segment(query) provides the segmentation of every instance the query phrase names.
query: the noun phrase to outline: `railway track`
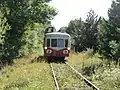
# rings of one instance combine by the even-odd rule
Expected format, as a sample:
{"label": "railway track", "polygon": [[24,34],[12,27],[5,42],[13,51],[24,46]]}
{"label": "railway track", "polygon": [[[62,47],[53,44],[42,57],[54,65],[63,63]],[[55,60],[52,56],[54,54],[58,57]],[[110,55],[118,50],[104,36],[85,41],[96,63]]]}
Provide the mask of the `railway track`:
{"label": "railway track", "polygon": [[55,90],[59,90],[59,86],[55,75],[55,73],[51,62],[50,64],[52,71],[55,84]]}
{"label": "railway track", "polygon": [[[87,85],[93,88],[93,90],[101,90],[99,88],[86,78],[79,72],[70,65],[71,64],[65,63],[66,66],[67,64],[68,68],[69,66],[71,70],[72,70],[77,74],[84,80]],[[55,84],[55,90],[60,90],[58,81],[57,80],[54,69],[52,63],[50,63],[50,64],[52,71]]]}

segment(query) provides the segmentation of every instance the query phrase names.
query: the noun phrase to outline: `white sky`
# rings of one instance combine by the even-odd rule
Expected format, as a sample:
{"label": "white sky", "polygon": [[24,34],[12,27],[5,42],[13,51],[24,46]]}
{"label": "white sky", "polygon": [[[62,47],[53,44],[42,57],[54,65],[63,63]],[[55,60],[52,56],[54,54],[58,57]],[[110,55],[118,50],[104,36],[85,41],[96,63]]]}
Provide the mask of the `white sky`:
{"label": "white sky", "polygon": [[86,19],[87,13],[88,12],[91,10],[89,9],[93,9],[97,15],[98,14],[99,16],[103,16],[104,18],[108,18],[107,12],[109,7],[110,9],[112,0],[52,0],[50,3],[50,5],[54,6],[55,7],[56,7],[59,12],[58,13],[52,21],[52,25],[55,26],[55,27],[58,31],[58,29],[63,26],[67,26],[71,19],[72,20],[77,18],[81,18],[80,17],[84,20]]}

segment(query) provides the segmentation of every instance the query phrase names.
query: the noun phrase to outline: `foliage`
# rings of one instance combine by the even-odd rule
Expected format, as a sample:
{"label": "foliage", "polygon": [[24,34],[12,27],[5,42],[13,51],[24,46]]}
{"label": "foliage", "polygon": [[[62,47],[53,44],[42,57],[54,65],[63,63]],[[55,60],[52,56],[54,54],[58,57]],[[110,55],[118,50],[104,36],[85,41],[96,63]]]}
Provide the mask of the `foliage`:
{"label": "foliage", "polygon": [[104,24],[104,30],[105,28],[106,30],[105,32],[105,29],[103,34],[104,36],[105,34],[104,38],[104,42],[103,46],[105,50],[102,50],[105,52],[103,53],[106,57],[107,55],[107,59],[109,57],[117,61],[118,62],[119,57],[120,59],[120,38],[119,40],[120,34],[120,28],[119,30],[120,26],[120,15],[119,11],[120,7],[120,0],[114,0],[116,1],[112,1],[111,8],[110,7],[108,11],[109,21],[106,25],[106,27]]}
{"label": "foliage", "polygon": [[101,28],[99,32],[99,47],[100,51],[106,58],[113,59],[118,61],[118,60],[120,57],[120,41],[119,37],[120,35],[120,31],[116,26],[116,25],[108,21],[101,20],[100,24],[100,28]]}
{"label": "foliage", "polygon": [[[60,89],[63,90],[69,89],[68,90],[74,89],[72,90],[76,89],[81,90],[84,88],[82,87],[80,87],[84,85],[84,80],[83,82],[82,78],[77,78],[77,74],[76,76],[75,73],[71,71],[71,70],[67,65],[63,64],[55,64],[57,63],[53,64],[55,72],[59,85]],[[87,88],[88,90],[88,87]]]}
{"label": "foliage", "polygon": [[66,32],[67,28],[68,27],[61,27],[58,32]]}
{"label": "foliage", "polygon": [[[54,81],[52,76],[51,69],[48,63],[43,62],[39,63],[30,63],[33,58],[38,56],[39,55],[34,55],[30,54],[30,55],[20,58],[16,60],[14,65],[5,67],[5,68],[0,71],[0,89],[3,90],[12,90],[16,89],[25,90],[39,90],[43,89],[48,90],[53,90],[54,88]],[[71,55],[68,59],[68,63],[73,66],[76,70],[82,73],[85,77],[93,82],[96,86],[102,90],[115,90],[113,89],[119,90],[120,86],[120,68],[119,66],[115,67],[114,63],[111,62],[111,66],[109,68],[107,60],[103,60],[99,58],[101,57],[97,52],[96,54],[91,56],[92,50],[88,50],[90,51],[79,53],[75,53]],[[84,89],[88,90],[88,89],[92,90],[92,88],[88,87],[84,82],[84,80],[76,75],[74,71],[73,73],[70,68],[63,63],[53,63],[55,72],[61,90],[62,89],[77,89],[84,90]],[[90,73],[90,76],[88,76],[88,73]]]}
{"label": "foliage", "polygon": [[[32,24],[37,23],[43,24],[43,26],[49,24],[50,24],[50,20],[54,18],[53,17],[57,14],[56,9],[48,5],[48,2],[52,0],[1,0],[0,2],[0,6],[1,10],[4,15],[5,18],[6,16],[7,22],[11,28],[7,33],[6,32],[5,39],[4,48],[6,48],[4,52],[5,53],[4,55],[4,59],[11,60],[17,56],[19,55],[19,51],[24,44],[24,43],[28,43],[26,42],[22,42],[25,37],[28,37],[26,36],[24,37],[23,33],[27,33],[27,28],[25,28],[31,26]],[[34,33],[39,33],[39,30],[35,30]],[[33,31],[32,29],[31,33]],[[29,29],[28,32],[30,31]],[[42,28],[41,26],[40,28]],[[28,41],[29,43],[29,40]]]}
{"label": "foliage", "polygon": [[79,50],[79,46],[82,46],[81,43],[82,45],[81,41],[82,43],[82,38],[85,38],[83,37],[82,36],[82,30],[84,30],[84,22],[80,19],[82,18],[79,19],[71,20],[67,28],[66,32],[70,34],[72,37],[72,43],[75,47],[77,52]]}
{"label": "foliage", "polygon": [[96,48],[97,46],[97,38],[98,32],[96,22],[97,24],[97,16],[93,10],[90,10],[88,13],[87,18],[85,22],[84,21],[83,22],[81,18],[79,19],[71,20],[66,31],[68,33],[72,36],[74,42],[73,42],[75,46],[76,50],[76,51],[80,51],[85,50],[88,48]]}
{"label": "foliage", "polygon": [[0,90],[13,90],[17,89],[22,90],[39,90],[43,89],[48,90],[53,90],[54,86],[53,78],[52,77],[51,72],[51,68],[50,68],[48,63],[43,63],[45,62],[39,63],[33,63],[31,64],[30,62],[32,58],[33,60],[34,56],[32,55],[33,54],[29,55],[30,56],[26,58],[24,57],[17,60],[15,60],[15,64],[12,66],[8,66],[1,70],[0,73]]}
{"label": "foliage", "polygon": [[43,53],[42,48],[43,41],[44,35],[44,29],[49,25],[38,24],[40,23],[36,23],[32,24],[29,26],[30,25],[26,26],[26,30],[23,35],[22,38],[22,42],[25,44],[22,45],[20,51],[19,49],[20,56],[29,54],[30,53],[35,53],[35,52],[40,54],[41,53],[42,54]]}
{"label": "foliage", "polygon": [[91,48],[95,49],[97,45],[98,29],[97,29],[98,15],[93,11],[95,10],[90,10],[88,13],[87,18],[85,24],[85,28],[83,32],[84,38],[85,38],[84,41],[84,46],[87,48]]}
{"label": "foliage", "polygon": [[[88,12],[87,18],[85,22],[80,19],[71,20],[68,26],[66,31],[71,35],[74,42],[73,43],[75,47],[75,50],[78,51],[87,50],[87,48],[88,48],[92,49],[92,47],[95,52],[96,50],[100,52],[103,56],[104,57],[106,58],[115,60],[116,62],[117,63],[120,57],[120,38],[119,40],[120,34],[120,29],[118,28],[119,24],[117,24],[117,20],[113,22],[109,16],[110,20],[106,21],[105,19],[101,17],[98,20],[97,16],[98,17],[93,10],[90,10],[90,12]],[[113,12],[111,11],[111,13],[113,13],[117,14],[113,11]],[[110,14],[110,12],[107,13]],[[117,7],[119,7],[118,5]],[[114,7],[110,7],[112,8]],[[109,9],[111,10],[113,9]],[[114,22],[116,22],[115,24]]]}
{"label": "foliage", "polygon": [[10,27],[7,22],[7,18],[5,17],[4,16],[4,15],[1,11],[0,9],[0,62],[2,59],[4,54],[4,50],[5,50],[3,46],[4,46],[5,42],[5,41],[6,36],[5,38],[6,33],[10,30]]}
{"label": "foliage", "polygon": [[111,8],[109,8],[108,12],[109,20],[117,25],[117,27],[119,27],[120,29],[120,11],[119,13],[120,7],[120,0],[114,0],[113,2],[112,0]]}
{"label": "foliage", "polygon": [[[73,66],[74,66],[74,68],[80,72],[82,72],[82,74],[86,74],[84,76],[92,82],[99,88],[101,89],[99,90],[116,90],[114,89],[119,90],[120,88],[120,73],[119,75],[120,71],[120,66],[118,65],[116,66],[112,60],[110,63],[107,61],[110,61],[106,59],[102,59],[99,57],[103,57],[97,53],[91,56],[90,56],[87,54],[89,51],[86,52],[83,52],[75,54],[72,54],[69,58],[68,62]],[[92,75],[88,76],[89,72]]]}

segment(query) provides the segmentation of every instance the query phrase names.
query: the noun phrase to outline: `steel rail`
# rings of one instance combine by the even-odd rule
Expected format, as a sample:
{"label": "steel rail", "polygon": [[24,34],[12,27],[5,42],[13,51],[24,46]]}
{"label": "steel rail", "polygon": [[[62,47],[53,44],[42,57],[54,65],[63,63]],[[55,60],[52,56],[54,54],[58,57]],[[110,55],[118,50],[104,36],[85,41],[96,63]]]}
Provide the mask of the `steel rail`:
{"label": "steel rail", "polygon": [[74,71],[83,78],[85,82],[89,84],[89,86],[92,86],[94,88],[92,89],[101,90],[96,86],[90,81],[86,78],[80,73],[76,70],[70,65],[68,63],[64,63],[66,64]]}
{"label": "steel rail", "polygon": [[59,87],[55,74],[52,64],[50,62],[50,64],[52,71],[55,84],[56,87],[55,90],[59,90]]}

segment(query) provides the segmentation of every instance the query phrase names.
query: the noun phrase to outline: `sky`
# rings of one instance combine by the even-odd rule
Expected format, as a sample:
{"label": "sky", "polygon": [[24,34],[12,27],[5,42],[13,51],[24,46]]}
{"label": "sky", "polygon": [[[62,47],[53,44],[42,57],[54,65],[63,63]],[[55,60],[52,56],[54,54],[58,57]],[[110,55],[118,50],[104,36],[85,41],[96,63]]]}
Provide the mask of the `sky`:
{"label": "sky", "polygon": [[107,19],[108,19],[108,13],[107,15],[108,8],[112,7],[111,6],[112,0],[52,0],[50,3],[50,5],[55,7],[57,9],[58,13],[51,22],[52,22],[52,26],[54,26],[57,30],[62,27],[64,26],[68,26],[68,25],[70,21],[70,20],[79,19],[81,16],[82,20],[85,20],[87,16],[87,14],[91,9],[95,11],[96,14],[98,14],[98,16],[102,16]]}

